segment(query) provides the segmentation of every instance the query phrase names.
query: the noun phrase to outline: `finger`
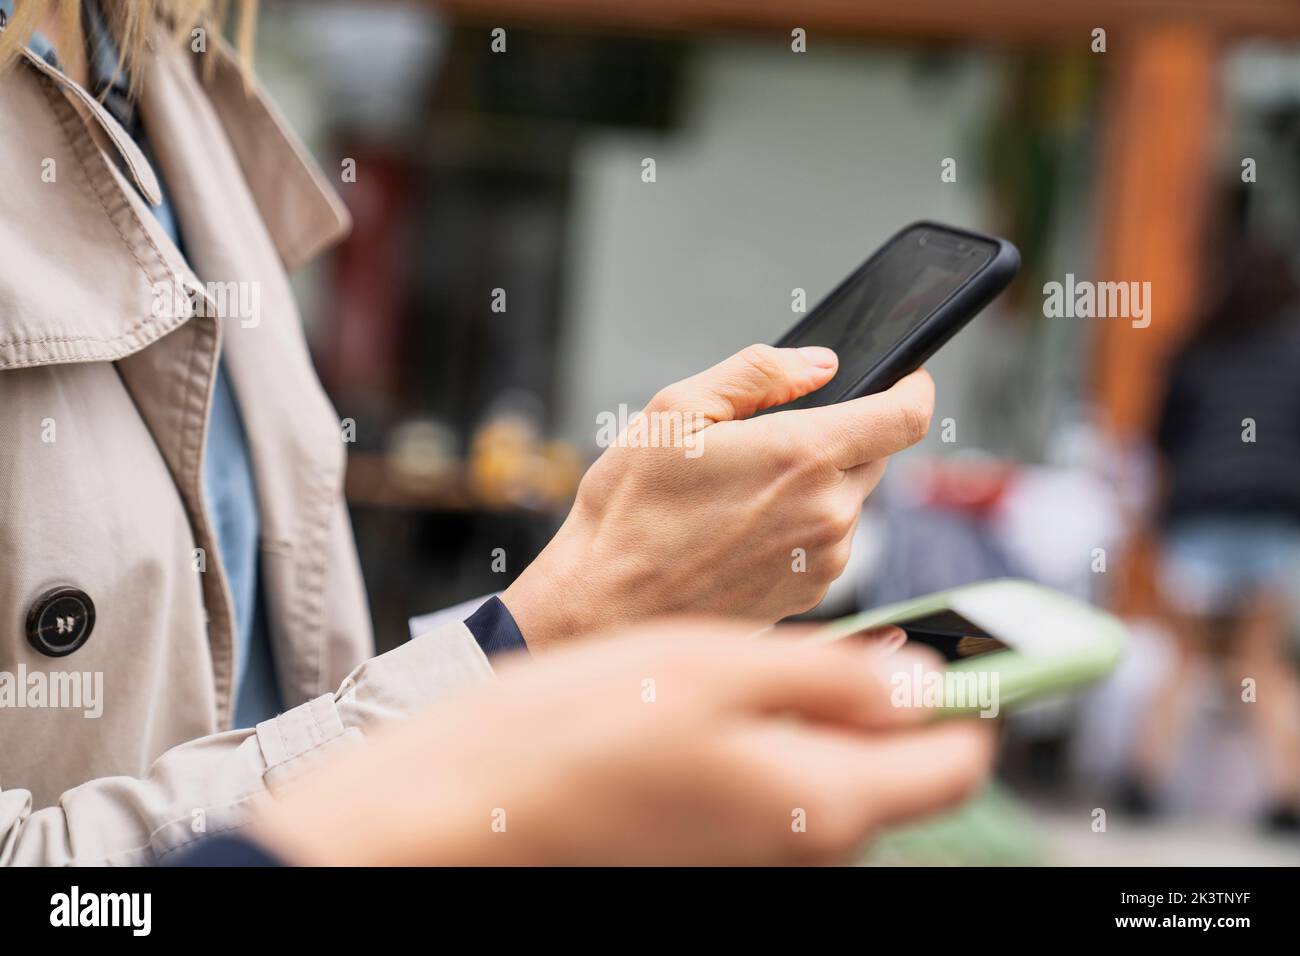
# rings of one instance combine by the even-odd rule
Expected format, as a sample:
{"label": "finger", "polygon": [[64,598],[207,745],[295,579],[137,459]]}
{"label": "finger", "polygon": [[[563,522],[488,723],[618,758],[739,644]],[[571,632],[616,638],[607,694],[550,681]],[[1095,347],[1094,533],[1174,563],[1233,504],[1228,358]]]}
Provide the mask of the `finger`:
{"label": "finger", "polygon": [[794,781],[786,787],[789,800],[808,810],[807,833],[830,838],[819,841],[841,855],[851,854],[872,833],[884,826],[922,818],[952,807],[970,795],[987,778],[995,749],[994,722],[977,719],[939,723],[866,736],[818,725],[749,727],[735,742],[749,757],[756,778]]}
{"label": "finger", "polygon": [[819,388],[832,378],[838,366],[838,360],[833,351],[823,347],[780,348],[764,345],[752,345],[705,371],[667,387],[653,398],[648,408],[652,410],[682,410],[701,414],[715,422],[743,419],[765,408],[785,403]]}
{"label": "finger", "polygon": [[812,447],[823,450],[837,467],[845,470],[882,459],[917,443],[927,433],[934,406],[934,384],[928,373],[921,369],[905,377],[887,391],[832,405],[778,413],[770,417],[771,427],[785,427],[793,430]]}
{"label": "finger", "polygon": [[[897,705],[891,693],[899,668],[906,668],[905,680],[916,680],[915,666],[927,667],[920,659],[891,657],[886,659],[870,647],[848,642],[817,644],[802,640],[794,641],[782,634],[774,634],[751,642],[750,650],[730,667],[731,680],[720,688],[719,707],[753,714],[778,713],[797,716],[806,720],[860,729],[882,729],[915,723],[929,716],[924,708]],[[903,705],[911,704],[911,698],[899,697]]]}
{"label": "finger", "polygon": [[866,809],[865,825],[871,829],[932,814],[956,805],[986,779],[995,752],[996,724],[993,720],[976,718],[929,723],[887,734],[860,738],[845,748],[841,770],[842,785],[850,800]]}
{"label": "finger", "polygon": [[906,642],[907,638],[906,632],[901,628],[895,625],[883,625],[864,630],[848,636],[846,640],[868,647],[879,656],[883,657],[891,655],[901,649]]}
{"label": "finger", "polygon": [[860,502],[865,502],[883,478],[887,467],[887,459],[879,459],[852,467],[843,472],[845,484],[849,493],[856,495]]}

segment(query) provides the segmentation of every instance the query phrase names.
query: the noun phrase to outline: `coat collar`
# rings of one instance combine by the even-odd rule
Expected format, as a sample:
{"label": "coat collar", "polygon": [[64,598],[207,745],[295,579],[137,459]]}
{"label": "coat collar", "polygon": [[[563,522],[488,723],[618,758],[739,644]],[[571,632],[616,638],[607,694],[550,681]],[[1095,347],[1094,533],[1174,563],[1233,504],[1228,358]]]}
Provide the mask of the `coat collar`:
{"label": "coat collar", "polygon": [[[0,370],[81,361],[117,360],[145,347],[187,320],[186,314],[159,310],[159,290],[197,282],[185,261],[140,198],[156,203],[159,193],[157,175],[129,135],[89,92],[28,50],[0,82],[0,169],[29,171],[0,191]],[[293,271],[345,236],[351,224],[345,206],[259,87],[247,88],[236,58],[225,42],[216,42],[206,54],[186,54],[198,79],[192,86],[206,96],[219,121],[285,271]],[[97,144],[117,152],[136,189]],[[156,43],[146,57],[171,56]],[[170,130],[164,135],[184,135],[184,130]]]}
{"label": "coat collar", "polygon": [[208,54],[193,54],[196,72],[222,124],[286,271],[294,271],[346,236],[352,225],[345,205],[274,104],[255,83],[248,85],[234,53],[226,42],[218,37]]}

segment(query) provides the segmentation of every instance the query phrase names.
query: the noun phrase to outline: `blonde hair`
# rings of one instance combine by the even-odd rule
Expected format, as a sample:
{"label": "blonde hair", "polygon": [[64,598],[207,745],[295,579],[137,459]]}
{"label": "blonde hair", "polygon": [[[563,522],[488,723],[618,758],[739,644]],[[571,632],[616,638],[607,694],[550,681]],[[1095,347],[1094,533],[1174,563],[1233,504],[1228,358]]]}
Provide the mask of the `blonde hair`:
{"label": "blonde hair", "polygon": [[[118,71],[125,71],[134,90],[136,86],[136,72],[132,69],[142,56],[152,25],[160,21],[173,40],[179,44],[189,40],[193,29],[200,27],[217,34],[223,30],[233,7],[239,8],[234,23],[235,38],[246,80],[250,80],[258,0],[101,0],[101,8],[117,41],[119,53]],[[0,38],[0,72],[8,67],[41,24],[53,15],[58,17],[61,39],[57,53],[66,65],[85,63],[85,51],[80,0],[14,0],[14,12]]]}

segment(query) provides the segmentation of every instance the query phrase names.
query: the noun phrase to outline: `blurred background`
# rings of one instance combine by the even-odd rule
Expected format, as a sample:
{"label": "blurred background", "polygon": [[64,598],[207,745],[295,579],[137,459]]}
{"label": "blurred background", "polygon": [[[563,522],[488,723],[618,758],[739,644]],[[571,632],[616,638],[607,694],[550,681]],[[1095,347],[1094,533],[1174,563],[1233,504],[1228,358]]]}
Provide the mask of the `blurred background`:
{"label": "blurred background", "polygon": [[[794,289],[814,303],[903,224],[925,217],[1005,235],[1023,252],[1018,282],[930,363],[939,397],[931,437],[896,461],[865,513],[851,566],[816,615],[830,616],[1007,573],[1031,578],[1118,611],[1132,628],[1131,651],[1114,677],[1082,698],[1043,704],[1009,720],[998,786],[959,815],[884,842],[876,861],[1266,864],[1300,861],[1300,693],[1296,692],[1300,513],[1300,7],[1292,0],[986,0],[859,0],[459,0],[395,3],[278,1],[261,5],[257,72],[339,187],[357,222],[345,246],[295,278],[317,366],[342,418],[356,421],[347,488],[381,650],[407,638],[407,618],[504,588],[551,537],[596,446],[597,413],[638,407],[660,387],[792,326]],[[1151,320],[1044,317],[1044,285],[1076,279],[1151,283]]]}

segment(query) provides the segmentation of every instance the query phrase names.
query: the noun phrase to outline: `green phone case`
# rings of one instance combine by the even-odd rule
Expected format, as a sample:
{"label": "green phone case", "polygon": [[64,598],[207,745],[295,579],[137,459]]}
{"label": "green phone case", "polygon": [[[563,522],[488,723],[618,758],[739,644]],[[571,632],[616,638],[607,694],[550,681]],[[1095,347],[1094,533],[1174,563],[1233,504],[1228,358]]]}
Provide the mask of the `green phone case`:
{"label": "green phone case", "polygon": [[[1111,671],[1121,658],[1126,641],[1124,626],[1115,616],[1036,583],[1014,579],[1001,579],[964,586],[881,607],[832,622],[814,633],[813,640],[837,640],[866,629],[886,624],[903,625],[943,611],[953,611],[1011,648],[951,662],[949,671],[988,672],[997,674],[999,710],[1013,708],[1031,700],[1093,682]],[[981,709],[975,706],[940,706],[938,715],[970,714]]]}

